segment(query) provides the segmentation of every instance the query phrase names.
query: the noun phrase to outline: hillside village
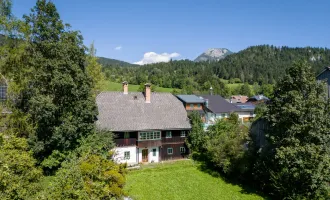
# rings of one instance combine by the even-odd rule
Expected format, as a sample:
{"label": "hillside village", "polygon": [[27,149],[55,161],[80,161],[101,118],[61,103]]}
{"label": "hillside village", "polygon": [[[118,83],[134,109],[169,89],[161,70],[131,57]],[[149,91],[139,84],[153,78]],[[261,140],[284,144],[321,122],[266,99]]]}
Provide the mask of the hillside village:
{"label": "hillside village", "polygon": [[[73,30],[62,21],[54,1],[38,0],[30,13],[18,19],[13,13],[11,0],[0,0],[0,166],[0,199],[181,199],[329,199],[330,191],[330,120],[330,50],[326,48],[301,47],[297,48],[264,45],[252,46],[235,53],[226,48],[210,48],[194,60],[175,60],[164,58],[168,56],[177,57],[179,53],[161,54],[161,62],[142,60],[134,64],[114,59],[97,56],[94,41],[89,47],[85,47],[82,33]],[[117,52],[122,49],[121,45],[114,48]],[[158,56],[153,51],[146,55]]]}

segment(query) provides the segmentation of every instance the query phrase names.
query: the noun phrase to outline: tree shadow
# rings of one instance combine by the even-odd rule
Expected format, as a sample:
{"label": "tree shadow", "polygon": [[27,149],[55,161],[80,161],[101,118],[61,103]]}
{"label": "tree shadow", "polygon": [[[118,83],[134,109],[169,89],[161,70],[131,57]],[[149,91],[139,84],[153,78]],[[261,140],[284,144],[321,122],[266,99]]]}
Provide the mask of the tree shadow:
{"label": "tree shadow", "polygon": [[246,194],[254,194],[258,195],[267,200],[268,200],[272,199],[258,189],[257,185],[253,183],[253,182],[252,178],[243,177],[242,175],[237,175],[233,174],[229,176],[223,172],[220,168],[209,162],[203,154],[198,154],[194,155],[193,156],[193,160],[198,163],[197,168],[201,171],[210,175],[213,177],[217,178],[221,178],[223,180],[228,184],[234,185],[238,185],[238,186],[243,189],[239,193]]}

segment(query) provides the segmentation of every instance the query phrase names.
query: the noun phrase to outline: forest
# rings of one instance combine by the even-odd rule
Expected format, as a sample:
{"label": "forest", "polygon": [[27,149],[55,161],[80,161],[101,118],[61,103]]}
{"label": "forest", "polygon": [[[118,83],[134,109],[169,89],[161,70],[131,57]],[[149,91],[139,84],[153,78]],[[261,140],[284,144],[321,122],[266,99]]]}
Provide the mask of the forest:
{"label": "forest", "polygon": [[127,66],[123,67],[110,62],[106,63],[103,62],[103,70],[108,80],[119,83],[123,81],[127,81],[132,84],[139,85],[143,83],[149,82],[160,87],[182,89],[184,93],[190,94],[193,93],[207,93],[211,85],[214,89],[215,93],[224,96],[228,96],[232,94],[237,94],[248,95],[248,93],[242,93],[240,88],[232,92],[226,85],[228,83],[245,83],[254,86],[251,93],[264,93],[260,88],[263,85],[274,85],[280,78],[284,76],[288,67],[294,62],[305,60],[310,64],[315,75],[321,72],[324,67],[330,63],[330,50],[326,48],[319,48],[307,47],[303,48],[277,47],[270,45],[259,45],[250,47],[239,52],[229,55],[223,59],[216,62],[195,62],[188,60],[181,60],[171,61],[167,63],[158,63],[139,66]]}

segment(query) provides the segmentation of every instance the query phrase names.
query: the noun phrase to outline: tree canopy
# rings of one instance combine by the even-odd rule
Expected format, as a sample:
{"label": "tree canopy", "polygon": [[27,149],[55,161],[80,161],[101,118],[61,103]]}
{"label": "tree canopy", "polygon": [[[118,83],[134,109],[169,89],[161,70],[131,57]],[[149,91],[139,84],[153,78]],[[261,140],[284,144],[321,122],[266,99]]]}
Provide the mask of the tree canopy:
{"label": "tree canopy", "polygon": [[[1,14],[0,33],[4,34],[0,49],[1,54],[0,65],[0,75],[7,78],[8,90],[7,101],[0,103],[0,199],[105,199],[122,198],[124,194],[123,189],[125,181],[126,165],[117,164],[112,158],[114,144],[112,133],[97,130],[95,124],[97,112],[95,101],[95,95],[98,91],[98,81],[103,75],[93,53],[87,55],[82,37],[78,31],[71,31],[70,26],[63,23],[55,6],[51,1],[43,0],[37,0],[36,6],[32,10],[30,15],[25,15],[22,20],[17,19],[9,13]],[[0,12],[7,5],[0,1]],[[6,112],[2,113],[3,108]]]}
{"label": "tree canopy", "polygon": [[276,86],[274,92],[274,96],[271,102],[267,107],[265,118],[270,124],[266,132],[268,145],[262,149],[261,154],[257,153],[258,159],[254,171],[256,180],[260,182],[261,187],[278,198],[301,199],[320,199],[328,197],[330,174],[330,168],[329,145],[330,139],[329,102],[326,97],[325,87],[324,83],[316,81],[315,77],[310,66],[305,62],[298,62],[292,67],[288,68],[287,74]]}
{"label": "tree canopy", "polygon": [[[17,105],[22,111],[28,113],[31,117],[32,122],[37,126],[36,130],[34,134],[30,136],[30,141],[33,151],[40,161],[51,155],[53,150],[66,151],[76,148],[81,138],[86,136],[93,131],[95,118],[97,114],[96,106],[91,94],[91,89],[94,87],[93,82],[86,69],[85,65],[86,57],[85,52],[86,48],[83,46],[82,37],[79,32],[70,30],[69,26],[64,25],[53,3],[43,0],[38,0],[30,15],[24,15],[24,23],[28,24],[29,30],[26,35],[28,45],[23,56],[24,68],[27,68],[26,73],[22,74],[28,79],[21,92],[22,96],[21,100]],[[21,74],[13,73],[14,80],[17,80]]]}

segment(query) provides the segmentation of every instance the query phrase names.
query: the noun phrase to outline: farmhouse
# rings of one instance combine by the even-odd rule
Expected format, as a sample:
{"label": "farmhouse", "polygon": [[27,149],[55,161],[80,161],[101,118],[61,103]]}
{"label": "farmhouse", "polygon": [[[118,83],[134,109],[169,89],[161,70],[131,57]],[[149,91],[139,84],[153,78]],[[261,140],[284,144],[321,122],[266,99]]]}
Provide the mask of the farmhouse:
{"label": "farmhouse", "polygon": [[118,162],[132,164],[144,162],[158,162],[162,160],[167,160],[184,158],[189,152],[185,144],[185,140],[191,128],[191,126],[185,110],[180,101],[170,93],[151,93],[150,84],[145,84],[145,92],[128,92],[128,83],[123,81],[123,92],[103,92],[98,95],[96,100],[99,112],[97,124],[100,129],[110,130],[118,136],[115,139],[116,145],[115,152],[116,150],[115,158]]}

